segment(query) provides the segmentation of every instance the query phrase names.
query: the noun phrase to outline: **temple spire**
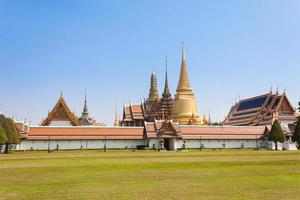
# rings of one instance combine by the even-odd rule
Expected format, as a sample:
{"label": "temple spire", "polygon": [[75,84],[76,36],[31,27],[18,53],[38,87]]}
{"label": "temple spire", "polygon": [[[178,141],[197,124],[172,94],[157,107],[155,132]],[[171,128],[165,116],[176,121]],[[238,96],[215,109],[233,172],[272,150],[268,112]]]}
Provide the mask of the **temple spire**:
{"label": "temple spire", "polygon": [[164,92],[162,94],[162,98],[160,99],[159,106],[159,112],[158,119],[164,120],[168,120],[171,119],[172,109],[173,105],[173,98],[171,97],[171,93],[169,91],[168,82],[167,65],[167,56],[166,58],[166,64],[165,81]]}
{"label": "temple spire", "polygon": [[183,44],[182,43],[181,68],[180,75],[177,88],[172,111],[172,118],[174,121],[184,125],[189,124],[198,125],[200,121],[200,117],[199,116],[195,97],[192,91],[189,80],[187,70],[185,58],[185,53]]}
{"label": "temple spire", "polygon": [[166,65],[165,80],[165,84],[163,96],[165,94],[169,94],[170,92],[169,93],[168,80],[168,72],[167,59],[167,55],[166,58]]}
{"label": "temple spire", "polygon": [[190,83],[189,80],[187,71],[186,67],[185,52],[184,48],[184,44],[182,41],[182,55],[180,76],[177,88],[177,92],[184,91],[191,91]]}
{"label": "temple spire", "polygon": [[84,105],[82,114],[80,118],[79,119],[80,125],[84,126],[88,125],[89,126],[94,124],[95,122],[95,120],[90,116],[89,115],[87,103],[87,93],[85,88],[85,94]]}
{"label": "temple spire", "polygon": [[154,71],[151,75],[151,79],[149,95],[148,99],[151,100],[158,100],[159,98],[159,96],[157,86],[157,78],[155,73]]}
{"label": "temple spire", "polygon": [[84,116],[88,116],[89,115],[88,110],[87,103],[87,99],[86,88],[85,91],[85,95],[84,106],[82,114]]}

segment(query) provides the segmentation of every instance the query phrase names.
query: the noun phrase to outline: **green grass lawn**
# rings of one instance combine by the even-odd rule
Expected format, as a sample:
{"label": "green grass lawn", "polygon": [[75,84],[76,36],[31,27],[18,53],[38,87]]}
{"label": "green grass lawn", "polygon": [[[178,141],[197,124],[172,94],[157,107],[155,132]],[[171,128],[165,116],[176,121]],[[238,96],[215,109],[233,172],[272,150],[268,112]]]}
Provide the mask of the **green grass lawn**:
{"label": "green grass lawn", "polygon": [[201,151],[195,150],[187,152],[157,152],[139,151],[135,152],[125,151],[109,151],[105,153],[101,151],[90,150],[88,151],[62,151],[49,153],[45,152],[17,152],[7,155],[0,154],[0,199],[37,199],[41,200],[52,199],[146,199],[233,199],[300,199],[300,151],[284,151],[280,152],[270,151],[234,150]]}

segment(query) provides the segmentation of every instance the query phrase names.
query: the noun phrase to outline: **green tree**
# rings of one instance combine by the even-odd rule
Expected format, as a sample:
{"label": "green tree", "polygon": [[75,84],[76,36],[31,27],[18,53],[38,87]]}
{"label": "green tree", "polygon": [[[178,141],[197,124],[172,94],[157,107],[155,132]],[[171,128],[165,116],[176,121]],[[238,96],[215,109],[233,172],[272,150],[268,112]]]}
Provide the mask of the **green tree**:
{"label": "green tree", "polygon": [[300,148],[300,117],[299,117],[295,124],[295,129],[293,133],[292,140],[292,141],[297,143],[298,144],[298,148]]}
{"label": "green tree", "polygon": [[7,118],[7,121],[9,125],[11,133],[10,134],[10,139],[9,137],[10,143],[11,144],[20,144],[20,141],[17,129],[16,130],[16,126],[14,122],[11,118]]}
{"label": "green tree", "polygon": [[282,144],[285,140],[285,137],[279,121],[276,119],[273,124],[270,132],[268,136],[268,140],[271,141],[275,142],[275,149],[278,150],[278,144],[276,143],[281,142]]}
{"label": "green tree", "polygon": [[7,140],[5,144],[5,153],[9,153],[9,148],[11,144],[19,144],[20,142],[17,130],[16,129],[15,124],[13,120],[9,118],[7,118],[3,115],[0,115],[0,124],[3,128],[4,129],[6,134]]}
{"label": "green tree", "polygon": [[2,126],[0,124],[0,152],[1,154],[2,145],[6,143],[8,139],[6,135],[6,132]]}

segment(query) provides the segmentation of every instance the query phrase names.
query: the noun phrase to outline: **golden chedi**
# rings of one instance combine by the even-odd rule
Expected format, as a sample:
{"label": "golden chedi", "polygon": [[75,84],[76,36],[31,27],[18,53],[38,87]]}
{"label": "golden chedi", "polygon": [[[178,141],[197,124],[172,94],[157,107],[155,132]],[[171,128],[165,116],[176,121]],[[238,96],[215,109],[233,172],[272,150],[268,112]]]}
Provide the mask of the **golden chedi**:
{"label": "golden chedi", "polygon": [[180,76],[178,84],[174,101],[173,106],[172,115],[172,119],[180,124],[185,125],[193,124],[196,125],[200,124],[200,121],[196,103],[196,100],[191,88],[186,67],[185,56],[184,48],[182,45],[182,56],[181,69]]}

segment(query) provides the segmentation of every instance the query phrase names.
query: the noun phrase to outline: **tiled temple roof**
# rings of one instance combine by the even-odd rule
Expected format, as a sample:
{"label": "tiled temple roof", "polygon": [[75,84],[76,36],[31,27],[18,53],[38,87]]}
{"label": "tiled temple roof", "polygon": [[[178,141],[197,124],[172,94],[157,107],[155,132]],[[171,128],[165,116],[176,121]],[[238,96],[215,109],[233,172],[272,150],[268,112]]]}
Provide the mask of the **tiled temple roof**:
{"label": "tiled temple roof", "polygon": [[143,106],[138,104],[133,105],[125,106],[124,105],[123,112],[123,118],[122,120],[123,122],[128,121],[139,120],[143,120],[144,118]]}
{"label": "tiled temple roof", "polygon": [[268,125],[272,124],[273,120],[276,118],[287,123],[291,123],[296,120],[297,114],[295,108],[291,104],[288,99],[285,93],[279,95],[278,93],[274,94],[270,91],[269,93],[240,101],[233,106],[230,110],[228,115],[223,123],[224,125],[245,126]]}
{"label": "tiled temple roof", "polygon": [[[182,139],[214,139],[263,139],[265,134],[266,126],[246,126],[248,127],[242,126],[207,126],[183,125],[179,125],[174,123],[175,128],[177,132],[181,134]],[[157,134],[158,134],[163,123],[163,120],[157,120],[154,122],[145,122],[145,131],[148,138],[153,139],[157,138]]]}
{"label": "tiled temple roof", "polygon": [[46,140],[50,139],[65,140],[78,140],[109,139],[124,139],[122,140],[136,139],[140,140],[143,139],[144,128],[131,127],[130,128],[126,127],[64,127],[39,126],[35,127],[31,127],[27,139],[30,140]]}
{"label": "tiled temple roof", "polygon": [[76,116],[74,112],[71,112],[71,111],[67,104],[62,95],[61,95],[59,99],[53,109],[49,112],[47,117],[45,118],[41,124],[41,125],[45,126],[49,126],[51,123],[51,121],[59,120],[68,120],[74,126],[78,126],[79,124],[79,120],[77,116]]}

